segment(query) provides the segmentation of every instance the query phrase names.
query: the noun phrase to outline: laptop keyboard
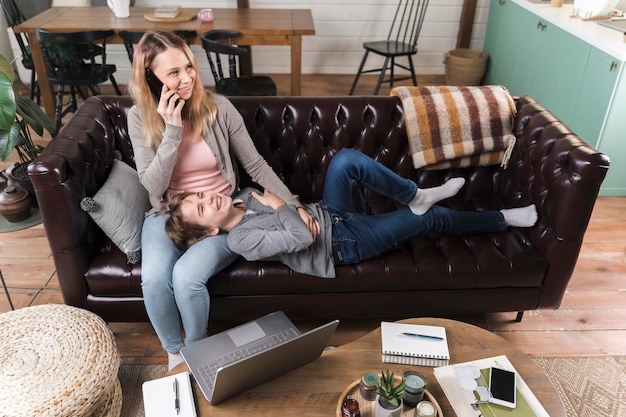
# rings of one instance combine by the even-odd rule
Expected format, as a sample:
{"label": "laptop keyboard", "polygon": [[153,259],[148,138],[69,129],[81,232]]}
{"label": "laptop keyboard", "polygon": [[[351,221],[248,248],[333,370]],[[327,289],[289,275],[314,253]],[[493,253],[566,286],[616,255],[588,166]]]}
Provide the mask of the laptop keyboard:
{"label": "laptop keyboard", "polygon": [[280,333],[275,334],[262,339],[257,340],[254,344],[228,353],[218,358],[214,361],[203,364],[198,368],[201,376],[211,390],[213,389],[215,377],[217,370],[222,367],[277,345],[298,335],[295,329],[290,328]]}

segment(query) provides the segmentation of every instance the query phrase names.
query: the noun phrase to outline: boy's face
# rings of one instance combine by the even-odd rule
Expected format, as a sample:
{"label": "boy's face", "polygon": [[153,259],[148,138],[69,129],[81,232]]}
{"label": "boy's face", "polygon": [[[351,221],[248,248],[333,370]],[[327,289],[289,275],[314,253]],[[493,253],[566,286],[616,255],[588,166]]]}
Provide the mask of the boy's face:
{"label": "boy's face", "polygon": [[217,231],[217,234],[227,224],[230,217],[231,210],[233,206],[231,197],[220,193],[212,192],[200,192],[192,194],[185,198],[181,207],[181,214],[184,221],[206,227],[209,232]]}

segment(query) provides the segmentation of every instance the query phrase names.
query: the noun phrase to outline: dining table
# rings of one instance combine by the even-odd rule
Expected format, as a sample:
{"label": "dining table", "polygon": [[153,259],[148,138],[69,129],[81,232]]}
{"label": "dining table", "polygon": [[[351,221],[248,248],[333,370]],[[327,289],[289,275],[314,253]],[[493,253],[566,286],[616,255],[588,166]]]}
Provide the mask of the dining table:
{"label": "dining table", "polygon": [[[241,35],[233,43],[244,46],[261,45],[279,45],[290,46],[291,95],[301,95],[302,57],[302,36],[315,35],[315,30],[311,9],[221,8],[213,9],[213,21],[205,22],[195,17],[201,8],[183,8],[178,18],[172,19],[159,19],[154,17],[154,7],[130,7],[130,17],[118,19],[108,7],[92,7],[52,7],[18,25],[13,27],[13,31],[27,34],[38,79],[43,106],[47,114],[53,118],[55,108],[54,91],[47,79],[47,70],[35,31],[39,28],[49,31],[66,32],[89,30],[113,30],[114,35],[107,39],[107,43],[124,43],[117,33],[124,30],[140,31],[173,30],[186,30],[195,31],[197,35],[213,29],[228,30],[237,30]],[[200,36],[196,36],[190,41],[195,44],[201,44]]]}

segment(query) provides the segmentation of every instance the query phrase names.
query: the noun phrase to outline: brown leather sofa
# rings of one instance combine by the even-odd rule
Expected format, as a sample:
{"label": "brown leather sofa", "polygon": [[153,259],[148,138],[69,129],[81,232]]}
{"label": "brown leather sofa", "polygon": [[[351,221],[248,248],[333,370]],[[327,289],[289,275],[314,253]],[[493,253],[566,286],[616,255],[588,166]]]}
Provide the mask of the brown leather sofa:
{"label": "brown leather sofa", "polygon": [[[290,188],[306,202],[320,200],[327,165],[335,152],[344,147],[356,148],[424,187],[436,185],[453,176],[464,176],[468,182],[457,196],[444,202],[453,208],[469,210],[538,205],[539,221],[532,229],[512,228],[503,233],[465,236],[423,236],[380,258],[338,268],[337,279],[326,279],[298,274],[278,263],[237,261],[207,283],[211,297],[211,319],[246,320],[280,309],[293,319],[372,318],[388,319],[429,315],[436,316],[558,308],[573,271],[598,192],[609,166],[609,158],[588,145],[542,106],[526,96],[516,100],[518,110],[514,126],[517,142],[507,170],[496,166],[437,171],[413,170],[400,101],[394,97],[350,97],[244,97],[231,99],[242,114],[255,145]],[[140,264],[131,265],[79,206],[82,197],[93,196],[106,180],[116,150],[133,167],[133,152],[127,132],[126,117],[132,103],[129,97],[103,96],[89,98],[29,168],[65,303],[95,311],[107,321],[147,321],[142,299]],[[394,203],[382,196],[367,195],[372,213],[394,210]],[[250,184],[244,174],[242,184]]]}

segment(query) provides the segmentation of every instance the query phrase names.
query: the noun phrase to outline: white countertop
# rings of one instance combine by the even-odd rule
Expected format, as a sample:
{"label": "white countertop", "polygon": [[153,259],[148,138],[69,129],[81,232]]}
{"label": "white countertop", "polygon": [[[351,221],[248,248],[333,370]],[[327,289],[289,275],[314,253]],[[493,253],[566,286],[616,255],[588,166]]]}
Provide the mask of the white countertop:
{"label": "white countertop", "polygon": [[621,31],[608,28],[598,25],[596,21],[592,20],[586,21],[576,17],[571,17],[573,10],[573,4],[563,4],[561,8],[552,7],[548,4],[542,4],[532,3],[527,0],[510,0],[513,2],[535,14],[541,18],[572,34],[621,61],[626,61],[626,43],[624,40],[624,35]]}

